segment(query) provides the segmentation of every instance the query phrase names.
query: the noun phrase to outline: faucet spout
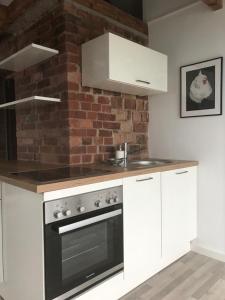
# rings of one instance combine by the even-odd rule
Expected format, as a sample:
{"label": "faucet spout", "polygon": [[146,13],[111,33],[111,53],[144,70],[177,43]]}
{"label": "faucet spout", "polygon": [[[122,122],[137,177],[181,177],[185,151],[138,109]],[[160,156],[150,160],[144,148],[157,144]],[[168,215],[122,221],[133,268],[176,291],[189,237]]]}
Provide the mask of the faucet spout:
{"label": "faucet spout", "polygon": [[126,142],[125,141],[123,145],[124,147],[124,167],[126,168],[127,167],[128,159],[128,143]]}

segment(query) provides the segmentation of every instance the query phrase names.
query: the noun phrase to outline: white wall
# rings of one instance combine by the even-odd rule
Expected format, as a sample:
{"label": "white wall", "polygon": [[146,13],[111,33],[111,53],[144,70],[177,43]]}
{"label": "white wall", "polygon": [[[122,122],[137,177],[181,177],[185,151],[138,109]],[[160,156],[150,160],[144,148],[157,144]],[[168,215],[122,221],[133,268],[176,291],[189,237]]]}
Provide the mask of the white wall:
{"label": "white wall", "polygon": [[197,0],[171,0],[167,1],[163,0],[143,0],[143,16],[144,20],[148,22],[148,21],[152,20],[161,16],[182,8],[193,3],[199,1]]}
{"label": "white wall", "polygon": [[[151,98],[150,105],[150,143],[151,155],[155,157],[185,159],[192,159],[200,161],[199,176],[199,203],[198,226],[198,243],[207,248],[225,254],[225,111],[223,116],[202,117],[182,119],[179,118],[179,68],[181,66],[225,55],[225,9],[215,12],[211,12],[204,4],[198,3],[197,4],[185,10],[149,24],[150,32],[150,44],[151,48],[161,51],[169,56],[169,93]],[[224,75],[223,86],[225,82],[225,77]]]}

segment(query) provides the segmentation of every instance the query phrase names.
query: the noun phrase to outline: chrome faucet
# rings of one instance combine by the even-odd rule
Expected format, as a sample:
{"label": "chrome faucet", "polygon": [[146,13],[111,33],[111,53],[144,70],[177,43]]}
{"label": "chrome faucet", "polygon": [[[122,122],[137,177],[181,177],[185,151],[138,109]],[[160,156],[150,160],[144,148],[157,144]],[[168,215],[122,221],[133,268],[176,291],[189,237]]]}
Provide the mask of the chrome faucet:
{"label": "chrome faucet", "polygon": [[124,151],[124,167],[126,168],[127,167],[128,159],[128,143],[126,142],[123,143]]}

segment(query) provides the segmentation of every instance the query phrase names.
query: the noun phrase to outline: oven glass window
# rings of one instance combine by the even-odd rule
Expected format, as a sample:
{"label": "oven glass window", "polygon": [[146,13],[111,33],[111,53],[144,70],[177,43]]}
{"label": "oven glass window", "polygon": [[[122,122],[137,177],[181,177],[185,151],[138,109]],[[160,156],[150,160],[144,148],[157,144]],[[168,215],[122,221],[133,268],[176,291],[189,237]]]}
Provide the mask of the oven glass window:
{"label": "oven glass window", "polygon": [[103,266],[112,259],[110,249],[112,247],[108,242],[108,233],[110,229],[108,222],[102,222],[102,223],[90,226],[82,229],[62,236],[62,280],[69,280],[75,276],[78,277],[83,277],[90,278],[96,275],[92,272],[95,268],[95,266]]}

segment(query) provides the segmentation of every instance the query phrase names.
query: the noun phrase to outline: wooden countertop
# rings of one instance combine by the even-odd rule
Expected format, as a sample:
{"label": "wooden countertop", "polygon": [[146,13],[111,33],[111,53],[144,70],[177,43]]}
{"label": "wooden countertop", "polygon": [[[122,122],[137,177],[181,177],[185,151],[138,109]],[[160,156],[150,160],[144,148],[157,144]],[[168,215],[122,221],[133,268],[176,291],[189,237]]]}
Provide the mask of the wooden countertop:
{"label": "wooden countertop", "polygon": [[18,178],[10,173],[18,172],[53,169],[58,168],[63,166],[55,165],[42,164],[33,162],[11,161],[6,161],[0,160],[0,181],[5,182],[12,185],[23,188],[36,193],[42,193],[84,185],[124,178],[126,177],[142,175],[146,174],[166,171],[190,167],[199,165],[197,161],[173,161],[173,163],[166,163],[162,165],[158,166],[150,167],[140,167],[129,169],[122,168],[118,167],[114,167],[107,164],[101,163],[90,166],[97,169],[106,170],[111,171],[107,174],[90,177],[79,179],[69,179],[62,180],[46,183],[41,184],[33,180]]}

